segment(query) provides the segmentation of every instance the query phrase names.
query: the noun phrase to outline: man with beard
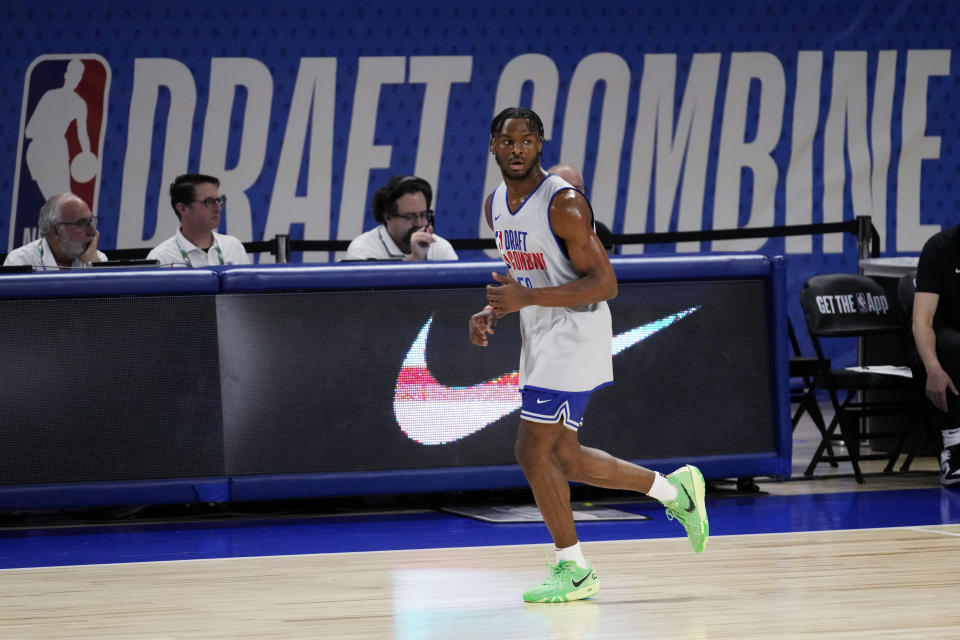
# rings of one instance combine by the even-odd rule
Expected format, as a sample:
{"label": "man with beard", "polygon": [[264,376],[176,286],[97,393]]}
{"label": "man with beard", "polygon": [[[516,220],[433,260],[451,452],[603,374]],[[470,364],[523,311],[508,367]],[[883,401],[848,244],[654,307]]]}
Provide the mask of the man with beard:
{"label": "man with beard", "polygon": [[545,171],[540,164],[544,128],[538,115],[529,109],[507,108],[492,120],[489,148],[501,170],[503,181],[485,201],[485,214],[505,263],[509,266],[507,275],[491,274],[498,284],[487,286],[488,305],[469,319],[470,342],[485,347],[498,321],[506,314],[519,310],[522,340],[519,381],[522,398],[521,416],[514,451],[556,547],[556,560],[547,579],[523,593],[526,602],[563,602],[588,598],[600,591],[597,576],[581,550],[570,503],[569,480],[606,488],[633,490],[653,497],[665,505],[667,518],[679,520],[695,553],[705,549],[709,531],[704,499],[705,483],[698,469],[688,464],[665,476],[578,443],[578,432],[591,392],[612,382],[611,317],[606,301],[616,296],[618,287],[614,271],[594,228],[593,212],[584,195],[562,179]]}
{"label": "man with beard", "polygon": [[344,260],[356,260],[452,261],[459,258],[449,242],[433,232],[432,188],[426,180],[415,176],[394,176],[382,187],[375,192],[372,201],[373,216],[380,225],[360,235],[349,244]]}
{"label": "man with beard", "polygon": [[46,201],[38,214],[39,239],[12,251],[5,259],[4,266],[28,265],[40,270],[87,268],[95,261],[104,262],[108,258],[97,249],[99,233],[96,227],[97,218],[93,216],[89,207],[82,199],[71,193],[62,193],[53,196]]}

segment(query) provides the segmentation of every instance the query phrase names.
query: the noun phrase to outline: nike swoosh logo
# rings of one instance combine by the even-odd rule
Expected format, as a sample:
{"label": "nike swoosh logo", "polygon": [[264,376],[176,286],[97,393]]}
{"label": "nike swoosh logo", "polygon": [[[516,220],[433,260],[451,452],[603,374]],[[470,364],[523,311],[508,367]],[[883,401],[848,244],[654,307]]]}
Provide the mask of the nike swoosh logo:
{"label": "nike swoosh logo", "polygon": [[696,510],[696,506],[693,499],[683,484],[680,485],[688,499],[689,507],[685,508],[685,512],[692,513]]}
{"label": "nike swoosh logo", "polygon": [[578,587],[584,583],[591,575],[591,573],[587,573],[580,581],[578,581],[571,579],[571,581],[574,587]]}
{"label": "nike swoosh logo", "polygon": [[[489,380],[466,387],[449,387],[438,382],[430,371],[426,361],[426,345],[433,318],[431,317],[423,326],[408,352],[398,375],[393,405],[397,422],[403,432],[414,441],[426,445],[440,445],[456,441],[479,431],[521,407],[522,399],[518,392],[519,372],[515,370]],[[613,337],[611,351],[613,357],[701,308],[696,306],[629,330]]]}
{"label": "nike swoosh logo", "polygon": [[536,399],[536,401],[537,404],[541,404],[546,403],[551,401],[548,399],[539,399],[540,398]]}
{"label": "nike swoosh logo", "polygon": [[499,220],[499,218],[503,215],[501,214],[502,215],[498,215],[493,218],[494,221]]}

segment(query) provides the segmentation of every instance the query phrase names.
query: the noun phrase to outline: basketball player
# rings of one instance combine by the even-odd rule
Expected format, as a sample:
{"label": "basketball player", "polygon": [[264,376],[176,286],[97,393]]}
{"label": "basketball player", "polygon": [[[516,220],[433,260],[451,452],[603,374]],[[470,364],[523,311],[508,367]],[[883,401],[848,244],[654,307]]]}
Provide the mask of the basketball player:
{"label": "basketball player", "polygon": [[525,108],[508,108],[492,120],[489,148],[501,170],[503,181],[485,201],[485,214],[504,260],[510,267],[506,275],[492,274],[498,285],[487,285],[488,306],[469,320],[470,339],[475,345],[486,346],[499,318],[519,310],[522,340],[519,379],[522,396],[521,418],[514,450],[556,547],[556,560],[547,579],[523,593],[526,602],[562,602],[587,598],[599,592],[599,582],[591,564],[585,559],[578,540],[570,502],[569,480],[607,488],[628,489],[649,495],[665,505],[668,518],[680,521],[695,552],[704,551],[708,536],[708,521],[704,501],[705,485],[700,471],[689,464],[666,476],[579,444],[577,434],[591,392],[612,382],[611,319],[606,301],[617,294],[617,280],[604,248],[594,232],[592,209],[584,196],[565,181],[544,171],[540,163],[544,129],[537,114]]}

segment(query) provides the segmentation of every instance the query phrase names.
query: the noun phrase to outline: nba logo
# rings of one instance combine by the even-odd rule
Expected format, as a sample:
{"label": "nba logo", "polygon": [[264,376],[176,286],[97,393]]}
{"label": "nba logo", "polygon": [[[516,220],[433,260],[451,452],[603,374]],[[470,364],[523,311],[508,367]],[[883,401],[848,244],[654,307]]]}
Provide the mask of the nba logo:
{"label": "nba logo", "polygon": [[856,299],[860,313],[864,313],[868,312],[868,306],[865,294],[859,291],[856,295]]}
{"label": "nba logo", "polygon": [[86,202],[95,214],[99,194],[102,144],[105,131],[107,101],[111,76],[109,64],[97,54],[58,54],[40,56],[32,61],[26,73],[22,106],[16,170],[10,219],[9,250],[37,239],[37,219],[39,210],[46,200],[57,193],[72,192]]}

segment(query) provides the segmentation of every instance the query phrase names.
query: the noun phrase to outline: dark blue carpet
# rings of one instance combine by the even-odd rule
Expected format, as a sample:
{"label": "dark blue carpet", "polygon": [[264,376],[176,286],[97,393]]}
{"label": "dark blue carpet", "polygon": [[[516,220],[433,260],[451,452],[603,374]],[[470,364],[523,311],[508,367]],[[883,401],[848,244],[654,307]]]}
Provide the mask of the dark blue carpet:
{"label": "dark blue carpet", "polygon": [[[491,524],[437,511],[392,514],[237,519],[195,522],[167,522],[159,524],[128,524],[0,530],[0,568],[11,568],[192,559],[469,546],[503,545],[550,542],[543,523]],[[708,499],[712,536],[910,526],[960,523],[960,490],[927,489],[782,496],[721,497]],[[681,526],[666,519],[661,508],[650,501],[615,505],[627,511],[649,515],[653,519],[645,521],[583,522],[577,526],[582,541],[665,538],[684,535]]]}

